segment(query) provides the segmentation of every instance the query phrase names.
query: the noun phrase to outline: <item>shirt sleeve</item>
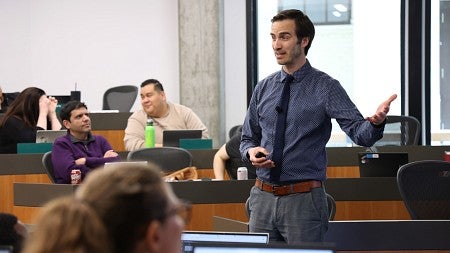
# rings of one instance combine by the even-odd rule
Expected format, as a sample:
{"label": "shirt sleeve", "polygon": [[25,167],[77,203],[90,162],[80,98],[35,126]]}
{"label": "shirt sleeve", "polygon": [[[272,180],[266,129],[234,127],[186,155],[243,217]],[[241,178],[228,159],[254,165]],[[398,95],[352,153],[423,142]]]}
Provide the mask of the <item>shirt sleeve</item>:
{"label": "shirt sleeve", "polygon": [[144,118],[144,122],[141,118],[140,120],[139,114],[140,113],[136,112],[129,117],[125,131],[124,142],[126,151],[131,151],[143,148],[145,147],[145,125],[146,123]]}
{"label": "shirt sleeve", "polygon": [[187,129],[198,129],[202,130],[202,138],[207,139],[205,138],[209,138],[209,134],[207,129],[206,127],[201,120],[193,110],[189,108],[186,109],[184,113],[185,113],[184,119],[185,117],[185,123],[187,127]]}
{"label": "shirt sleeve", "polygon": [[355,105],[351,100],[344,89],[339,83],[340,82],[336,81],[330,85],[330,86],[327,104],[327,110],[331,118],[335,118],[343,131],[351,138],[354,143],[361,146],[370,147],[383,136],[384,126],[378,127],[373,126],[369,121],[365,119]]}

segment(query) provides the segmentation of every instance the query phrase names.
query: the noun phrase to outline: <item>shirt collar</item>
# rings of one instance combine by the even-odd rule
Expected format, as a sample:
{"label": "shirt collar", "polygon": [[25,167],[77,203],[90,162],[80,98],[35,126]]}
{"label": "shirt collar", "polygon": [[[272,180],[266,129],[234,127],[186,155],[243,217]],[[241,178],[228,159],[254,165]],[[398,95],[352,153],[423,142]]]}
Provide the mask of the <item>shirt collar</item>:
{"label": "shirt collar", "polygon": [[73,135],[69,134],[70,138],[70,140],[73,142],[71,143],[76,143],[80,142],[84,144],[87,144],[94,141],[95,139],[95,137],[90,133],[88,133],[88,137],[87,140],[82,140],[76,139]]}
{"label": "shirt collar", "polygon": [[[304,65],[299,69],[295,71],[292,75],[294,78],[294,82],[300,82],[312,68],[307,58],[306,61]],[[281,81],[284,83],[288,74],[282,68],[281,75]]]}

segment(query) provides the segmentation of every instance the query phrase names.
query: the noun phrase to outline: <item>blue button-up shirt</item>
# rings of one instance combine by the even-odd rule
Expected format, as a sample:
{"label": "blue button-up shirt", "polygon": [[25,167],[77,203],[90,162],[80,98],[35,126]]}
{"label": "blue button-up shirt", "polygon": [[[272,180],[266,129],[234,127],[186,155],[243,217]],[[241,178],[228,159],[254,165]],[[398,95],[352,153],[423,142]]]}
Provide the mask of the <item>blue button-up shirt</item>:
{"label": "blue button-up shirt", "polygon": [[[335,118],[343,131],[358,145],[368,147],[372,145],[383,136],[384,127],[374,127],[369,121],[365,120],[338,81],[326,74],[312,67],[308,60],[303,67],[293,73],[294,79],[291,85],[289,104],[287,114],[282,164],[276,164],[277,168],[281,168],[280,182],[271,182],[278,183],[292,181],[315,180],[325,181],[327,161],[325,147],[331,135],[332,126],[331,119]],[[269,151],[268,159],[272,159],[272,154],[276,129],[277,113],[276,108],[280,102],[282,90],[287,73],[281,70],[260,81],[254,90],[243,126],[240,150],[243,159],[248,161],[247,153],[250,148],[258,146],[263,147]],[[270,182],[270,169],[257,169],[257,175],[261,180]]]}

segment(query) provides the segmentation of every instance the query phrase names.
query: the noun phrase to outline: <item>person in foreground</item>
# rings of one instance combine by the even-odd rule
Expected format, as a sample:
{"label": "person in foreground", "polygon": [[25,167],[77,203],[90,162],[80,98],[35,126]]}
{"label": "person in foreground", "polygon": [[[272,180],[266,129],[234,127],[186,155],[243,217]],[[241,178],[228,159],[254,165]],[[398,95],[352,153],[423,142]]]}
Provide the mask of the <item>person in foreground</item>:
{"label": "person in foreground", "polygon": [[41,89],[36,87],[30,87],[23,90],[11,104],[0,120],[0,153],[17,153],[17,143],[36,143],[36,130],[60,130],[61,126],[56,113],[57,100],[53,97],[47,97],[45,92]]}
{"label": "person in foreground", "polygon": [[121,159],[105,138],[99,135],[93,135],[91,132],[91,122],[87,108],[84,103],[76,101],[70,101],[63,106],[60,111],[60,117],[64,125],[67,130],[67,134],[55,140],[52,149],[52,161],[54,169],[55,179],[56,183],[67,184],[71,182],[70,174],[73,169],[77,169],[81,171],[82,180],[91,170],[104,165],[107,162],[114,162]]}
{"label": "person in foreground", "polygon": [[178,199],[174,194],[168,183],[164,182],[159,169],[153,165],[129,164],[123,164],[117,163],[110,168],[91,172],[75,193],[76,198],[92,207],[107,227],[109,237],[112,243],[113,252],[120,253],[173,253],[181,251],[181,234],[190,214],[190,208]]}
{"label": "person in foreground", "polygon": [[131,151],[143,148],[145,148],[145,129],[148,117],[152,119],[155,130],[155,146],[162,146],[162,132],[165,130],[192,129],[197,129],[202,130],[202,138],[210,138],[206,127],[195,113],[188,107],[178,104],[172,103],[167,101],[165,92],[161,83],[155,79],[148,79],[141,84],[140,94],[142,109],[135,112],[129,117],[125,131],[124,143],[127,151]]}
{"label": "person in foreground", "polygon": [[23,223],[13,214],[7,213],[0,213],[0,245],[8,245],[13,247],[13,253],[20,253],[22,250],[23,244],[27,237],[28,237],[28,233],[27,229]]}
{"label": "person in foreground", "polygon": [[251,190],[249,200],[250,215],[249,228],[251,232],[269,232],[271,241],[283,241],[288,243],[309,242],[322,242],[328,227],[328,215],[325,191],[322,184],[326,179],[326,146],[331,134],[331,118],[335,118],[344,132],[358,145],[369,147],[383,136],[385,121],[391,102],[397,98],[395,94],[379,106],[374,115],[365,119],[348,96],[339,82],[326,74],[312,67],[306,57],[315,33],[314,26],[308,17],[298,10],[284,10],[273,17],[271,30],[272,46],[278,64],[282,65],[281,70],[272,74],[258,83],[254,90],[243,126],[240,149],[243,160],[251,161],[256,168],[257,177],[255,185]]}
{"label": "person in foreground", "polygon": [[23,253],[111,253],[111,245],[104,224],[90,206],[71,197],[61,197],[53,200],[45,205],[38,218],[29,237],[26,241]]}

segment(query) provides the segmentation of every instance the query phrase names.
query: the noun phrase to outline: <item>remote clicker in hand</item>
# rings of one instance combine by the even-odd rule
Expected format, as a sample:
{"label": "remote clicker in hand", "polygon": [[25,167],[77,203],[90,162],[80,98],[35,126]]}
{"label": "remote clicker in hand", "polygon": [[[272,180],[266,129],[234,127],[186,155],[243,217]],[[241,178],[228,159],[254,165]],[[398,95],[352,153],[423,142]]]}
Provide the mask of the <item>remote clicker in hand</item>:
{"label": "remote clicker in hand", "polygon": [[257,158],[266,157],[266,155],[264,154],[265,153],[259,152],[254,156]]}

